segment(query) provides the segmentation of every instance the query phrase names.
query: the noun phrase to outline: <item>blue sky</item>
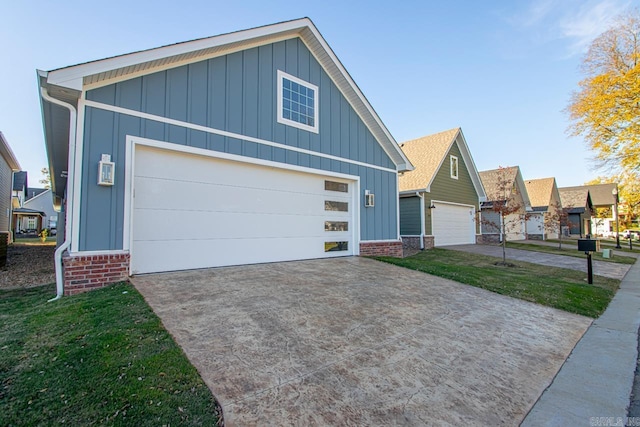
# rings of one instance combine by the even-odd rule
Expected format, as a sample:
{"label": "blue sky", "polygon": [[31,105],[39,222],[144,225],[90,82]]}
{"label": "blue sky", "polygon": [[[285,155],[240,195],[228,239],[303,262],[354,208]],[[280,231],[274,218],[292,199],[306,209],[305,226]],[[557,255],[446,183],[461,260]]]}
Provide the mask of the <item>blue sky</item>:
{"label": "blue sky", "polygon": [[318,1],[314,2],[268,1],[168,1],[164,0],[92,2],[70,0],[55,2],[38,0],[6,2],[0,7],[3,23],[0,27],[0,94],[0,130],[4,133],[24,170],[28,171],[31,186],[39,186],[40,170],[46,163],[35,69],[49,70],[139,50],[307,16],[311,18],[398,142],[461,126],[479,171],[518,164],[525,179],[555,176],[559,186],[579,185],[603,172],[595,170],[591,154],[582,139],[567,136],[568,117],[563,111],[582,76],[580,69],[581,58],[590,42],[610,25],[613,18],[640,3],[632,0],[420,1]]}

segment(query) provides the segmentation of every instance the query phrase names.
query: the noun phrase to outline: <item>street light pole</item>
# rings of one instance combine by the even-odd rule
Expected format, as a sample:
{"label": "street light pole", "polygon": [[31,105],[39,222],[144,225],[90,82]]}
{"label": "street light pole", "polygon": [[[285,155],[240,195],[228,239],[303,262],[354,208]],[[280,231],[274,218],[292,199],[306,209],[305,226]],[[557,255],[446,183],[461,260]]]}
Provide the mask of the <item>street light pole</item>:
{"label": "street light pole", "polygon": [[614,195],[615,199],[614,211],[616,224],[616,244],[615,248],[617,249],[621,249],[620,243],[619,232],[619,226],[618,205],[618,201],[619,203],[617,185],[613,188],[612,193]]}

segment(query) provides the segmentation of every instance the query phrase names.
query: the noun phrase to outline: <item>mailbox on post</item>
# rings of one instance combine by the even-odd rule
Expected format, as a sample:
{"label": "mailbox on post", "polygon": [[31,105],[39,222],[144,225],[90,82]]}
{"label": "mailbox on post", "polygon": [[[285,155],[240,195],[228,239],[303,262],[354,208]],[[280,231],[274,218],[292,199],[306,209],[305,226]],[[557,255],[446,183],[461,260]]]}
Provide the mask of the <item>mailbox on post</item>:
{"label": "mailbox on post", "polygon": [[578,250],[584,252],[587,256],[588,283],[589,284],[593,284],[592,256],[591,253],[599,250],[599,241],[595,239],[578,239]]}
{"label": "mailbox on post", "polygon": [[578,250],[586,253],[591,252],[596,252],[598,249],[598,240],[594,239],[579,239],[578,242]]}

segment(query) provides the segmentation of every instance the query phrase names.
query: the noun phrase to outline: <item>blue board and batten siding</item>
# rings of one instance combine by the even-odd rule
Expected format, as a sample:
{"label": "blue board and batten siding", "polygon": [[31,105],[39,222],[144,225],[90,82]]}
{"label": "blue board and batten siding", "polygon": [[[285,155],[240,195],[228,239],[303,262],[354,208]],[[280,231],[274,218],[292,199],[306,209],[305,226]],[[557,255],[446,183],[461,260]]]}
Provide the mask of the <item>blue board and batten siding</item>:
{"label": "blue board and batten siding", "polygon": [[[296,38],[235,53],[139,77],[88,91],[85,96],[87,100],[235,133],[395,170],[394,164],[301,40]],[[366,188],[376,194],[376,207],[360,209],[361,240],[384,240],[397,238],[397,193],[395,173],[346,162],[278,148],[92,107],[86,107],[81,198],[79,251],[123,249],[125,136],[130,135],[304,167],[359,176],[362,193]],[[276,123],[277,69],[319,86],[319,134]],[[102,154],[111,154],[116,166],[115,187],[97,187],[97,164]]]}

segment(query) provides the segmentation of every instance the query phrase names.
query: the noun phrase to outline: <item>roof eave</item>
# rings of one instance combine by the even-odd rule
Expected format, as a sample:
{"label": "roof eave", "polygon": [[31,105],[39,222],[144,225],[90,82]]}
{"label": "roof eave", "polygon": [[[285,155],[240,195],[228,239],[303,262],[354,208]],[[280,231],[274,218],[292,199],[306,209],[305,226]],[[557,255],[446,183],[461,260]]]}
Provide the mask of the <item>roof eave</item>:
{"label": "roof eave", "polygon": [[17,159],[3,133],[0,130],[0,153],[5,159],[11,170],[15,172],[21,170],[21,167]]}
{"label": "roof eave", "polygon": [[[397,171],[410,171],[414,168],[380,118],[313,23],[308,17],[295,20],[244,30],[127,54],[45,72],[38,72],[46,85],[79,93],[85,88],[84,83],[86,77],[100,75],[102,79],[108,80],[110,75],[119,75],[119,70],[139,65],[144,69],[151,70],[159,66],[154,62],[189,54],[242,43],[242,49],[248,48],[247,43],[255,42],[255,46],[289,38],[300,37],[337,86],[372,133],[393,162]],[[202,59],[197,57],[191,57],[188,62],[193,62]]]}

